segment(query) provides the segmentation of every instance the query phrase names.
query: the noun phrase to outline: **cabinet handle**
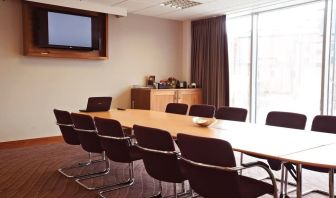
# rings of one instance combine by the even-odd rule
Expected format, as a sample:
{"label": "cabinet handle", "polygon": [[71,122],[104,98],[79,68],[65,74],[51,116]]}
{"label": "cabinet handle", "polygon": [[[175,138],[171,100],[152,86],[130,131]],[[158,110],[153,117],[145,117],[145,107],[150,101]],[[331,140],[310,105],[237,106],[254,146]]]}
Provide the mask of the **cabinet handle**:
{"label": "cabinet handle", "polygon": [[133,99],[131,103],[131,107],[133,110],[135,105],[133,104],[135,103]]}

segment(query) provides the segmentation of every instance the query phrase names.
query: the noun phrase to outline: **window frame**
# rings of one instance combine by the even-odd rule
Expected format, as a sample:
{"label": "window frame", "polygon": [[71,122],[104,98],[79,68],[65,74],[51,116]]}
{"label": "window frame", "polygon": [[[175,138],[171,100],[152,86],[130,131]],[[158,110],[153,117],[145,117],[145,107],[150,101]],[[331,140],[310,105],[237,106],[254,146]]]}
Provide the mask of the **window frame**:
{"label": "window frame", "polygon": [[[259,14],[272,11],[301,6],[318,2],[325,2],[324,11],[322,51],[321,82],[320,105],[320,114],[327,115],[336,115],[336,109],[334,110],[333,102],[336,97],[336,91],[333,84],[336,83],[336,0],[311,0],[313,1],[300,2],[288,5],[287,4],[272,6],[263,9],[259,11],[251,12],[242,11],[241,13],[237,12],[232,14],[228,14],[227,18],[228,20],[249,15],[251,16],[251,38],[250,55],[251,59],[250,64],[250,82],[249,99],[250,103],[249,110],[250,108],[249,116],[250,122],[255,123],[257,114],[257,87],[258,53],[258,22]],[[334,35],[331,34],[333,30]],[[331,52],[333,52],[333,57]]]}

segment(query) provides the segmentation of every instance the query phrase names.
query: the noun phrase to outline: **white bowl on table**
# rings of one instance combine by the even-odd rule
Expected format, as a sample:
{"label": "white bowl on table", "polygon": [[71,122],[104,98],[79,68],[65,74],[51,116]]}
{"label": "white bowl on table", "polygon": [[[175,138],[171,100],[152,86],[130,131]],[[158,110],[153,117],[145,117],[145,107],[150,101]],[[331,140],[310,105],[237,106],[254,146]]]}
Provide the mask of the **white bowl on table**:
{"label": "white bowl on table", "polygon": [[214,123],[216,120],[215,118],[211,118],[197,117],[193,117],[192,120],[193,123],[197,125],[202,127],[206,127]]}

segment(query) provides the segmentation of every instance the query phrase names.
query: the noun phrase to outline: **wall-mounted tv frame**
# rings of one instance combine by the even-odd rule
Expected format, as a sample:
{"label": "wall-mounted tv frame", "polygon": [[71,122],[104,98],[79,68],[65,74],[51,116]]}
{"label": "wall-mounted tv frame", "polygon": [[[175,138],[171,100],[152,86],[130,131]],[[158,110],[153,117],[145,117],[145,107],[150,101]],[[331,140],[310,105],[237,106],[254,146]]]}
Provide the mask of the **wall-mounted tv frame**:
{"label": "wall-mounted tv frame", "polygon": [[[108,21],[108,15],[103,13],[94,12],[63,7],[32,2],[27,1],[23,1],[23,27],[24,55],[35,56],[70,58],[95,59],[107,59]],[[83,17],[86,19],[91,19],[91,46],[81,46],[61,44],[62,45],[54,45],[48,42],[48,20],[46,16],[48,12],[66,16]]]}
{"label": "wall-mounted tv frame", "polygon": [[87,15],[70,13],[68,12],[63,12],[47,9],[36,9],[34,12],[34,19],[33,23],[34,31],[34,43],[40,47],[51,48],[67,49],[74,50],[99,50],[101,40],[100,33],[101,29],[101,25],[96,17]]}

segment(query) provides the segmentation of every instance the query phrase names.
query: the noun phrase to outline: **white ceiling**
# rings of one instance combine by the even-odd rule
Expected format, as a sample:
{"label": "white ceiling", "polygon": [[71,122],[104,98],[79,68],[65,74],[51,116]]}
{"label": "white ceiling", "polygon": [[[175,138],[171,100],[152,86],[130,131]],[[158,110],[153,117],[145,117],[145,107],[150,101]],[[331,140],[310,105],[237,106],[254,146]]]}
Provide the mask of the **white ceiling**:
{"label": "white ceiling", "polygon": [[168,7],[161,6],[160,4],[169,0],[80,0],[83,1],[88,1],[97,3],[109,6],[125,8],[128,13],[157,17],[176,20],[190,20],[202,18],[219,15],[238,10],[242,9],[251,8],[256,8],[263,5],[276,3],[279,2],[283,2],[294,1],[292,0],[193,0],[203,4],[182,10]]}

